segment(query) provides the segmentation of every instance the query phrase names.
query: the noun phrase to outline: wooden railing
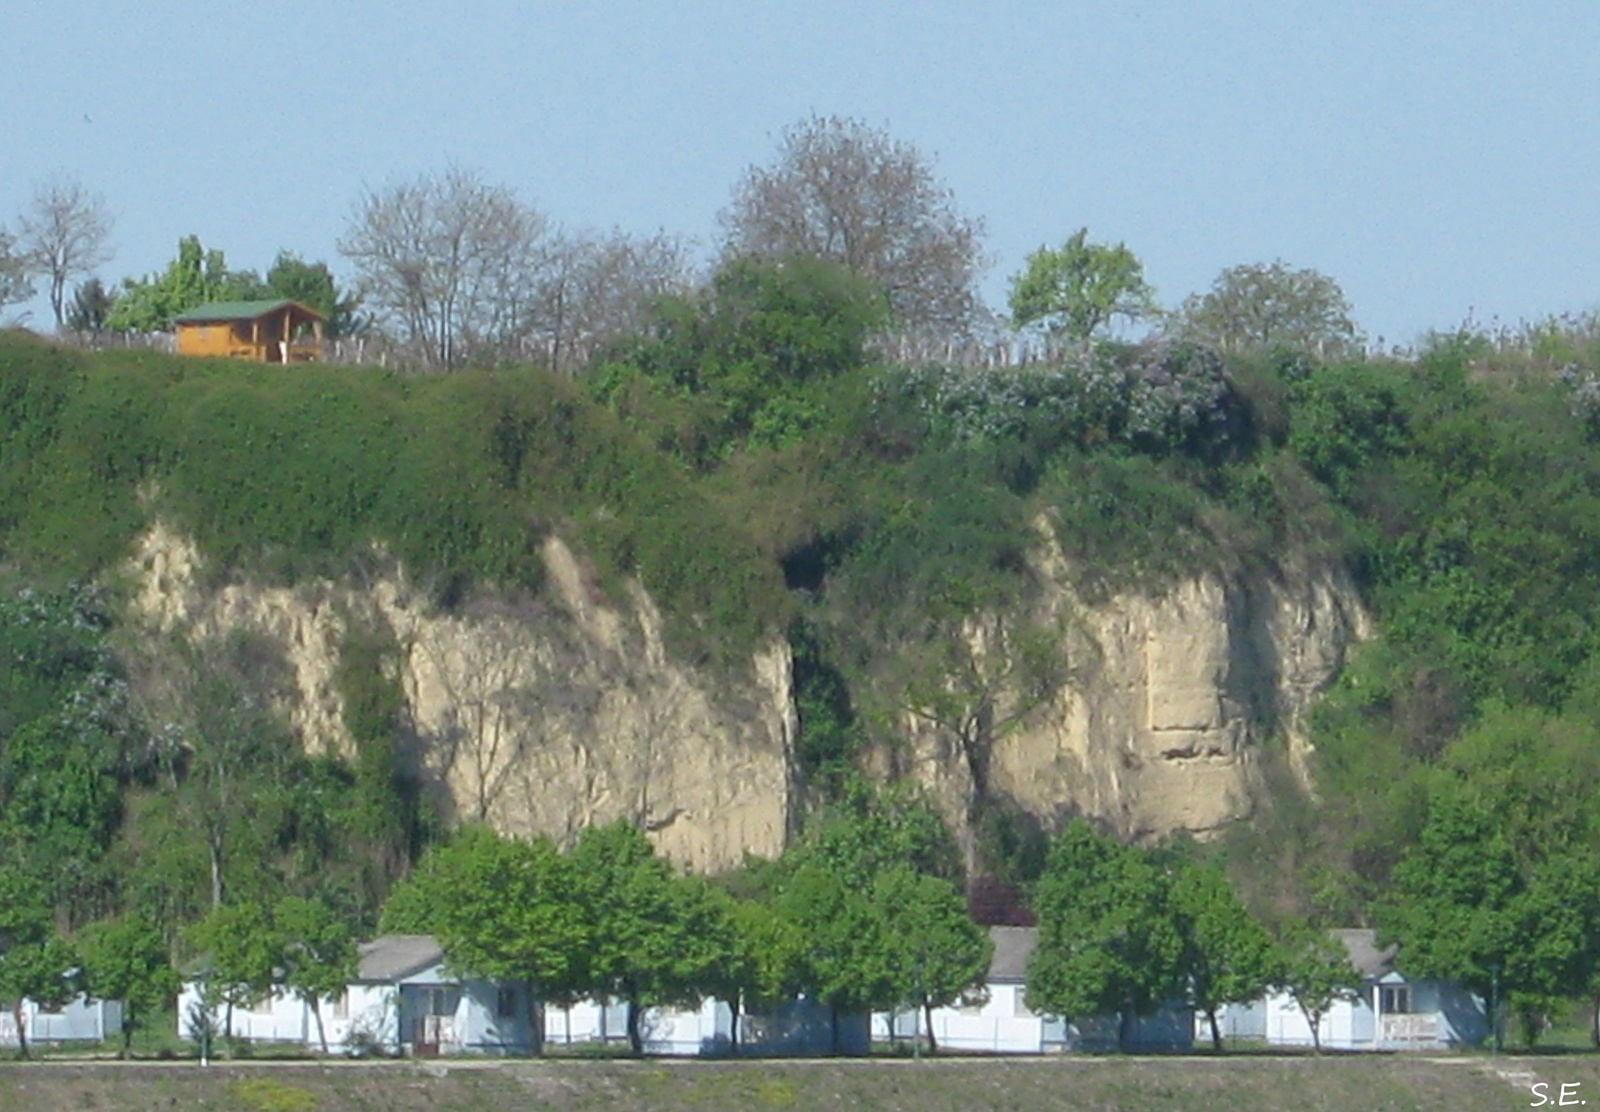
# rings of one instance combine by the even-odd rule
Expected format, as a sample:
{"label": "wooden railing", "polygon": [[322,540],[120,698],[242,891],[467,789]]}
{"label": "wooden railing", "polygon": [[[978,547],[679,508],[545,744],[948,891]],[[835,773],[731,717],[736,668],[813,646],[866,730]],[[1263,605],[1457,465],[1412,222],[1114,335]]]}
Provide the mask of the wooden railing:
{"label": "wooden railing", "polygon": [[1415,1047],[1429,1047],[1437,1045],[1440,1037],[1438,1015],[1433,1013],[1399,1013],[1380,1016],[1379,1038],[1381,1047],[1399,1049]]}

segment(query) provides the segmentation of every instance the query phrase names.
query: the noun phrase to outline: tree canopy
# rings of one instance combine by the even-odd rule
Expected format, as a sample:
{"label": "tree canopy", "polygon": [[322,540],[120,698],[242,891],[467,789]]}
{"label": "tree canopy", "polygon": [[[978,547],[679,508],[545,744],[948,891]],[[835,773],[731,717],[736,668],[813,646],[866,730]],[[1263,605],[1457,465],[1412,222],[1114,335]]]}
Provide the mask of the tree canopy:
{"label": "tree canopy", "polygon": [[903,325],[961,328],[973,320],[976,308],[975,282],[983,267],[981,222],[960,214],[950,190],[936,178],[932,164],[917,148],[857,119],[811,116],[783,130],[775,159],[769,166],[752,166],[735,188],[731,202],[719,217],[725,232],[724,251],[728,256],[757,255],[778,260],[804,255],[842,265],[885,292],[894,320]]}
{"label": "tree canopy", "polygon": [[1058,249],[1042,247],[1028,255],[1024,269],[1011,279],[1009,302],[1013,323],[1018,327],[1039,323],[1052,333],[1080,341],[1089,340],[1118,317],[1130,322],[1145,318],[1157,310],[1153,290],[1144,279],[1142,262],[1122,243],[1106,244],[1087,241],[1088,228],[1080,228]]}
{"label": "tree canopy", "polygon": [[1311,268],[1295,268],[1279,259],[1271,263],[1242,264],[1224,270],[1206,293],[1187,297],[1177,315],[1178,328],[1183,334],[1230,352],[1258,350],[1287,349],[1335,359],[1359,348],[1364,337],[1351,316],[1352,307],[1336,280]]}

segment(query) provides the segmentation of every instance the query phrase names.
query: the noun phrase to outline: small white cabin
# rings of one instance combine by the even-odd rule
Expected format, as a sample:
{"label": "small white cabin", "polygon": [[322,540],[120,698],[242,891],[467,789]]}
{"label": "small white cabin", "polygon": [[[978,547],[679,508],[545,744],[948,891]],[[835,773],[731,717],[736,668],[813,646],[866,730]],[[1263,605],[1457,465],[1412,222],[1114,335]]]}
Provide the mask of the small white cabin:
{"label": "small white cabin", "polygon": [[[1374,930],[1342,929],[1328,932],[1344,946],[1351,963],[1362,976],[1362,987],[1353,999],[1336,1000],[1319,1024],[1318,1037],[1322,1048],[1342,1050],[1433,1050],[1480,1045],[1489,1033],[1486,1004],[1455,981],[1408,979],[1394,967],[1397,947],[1378,948]],[[1274,991],[1258,1003],[1241,1010],[1240,1022],[1224,1028],[1224,1035],[1258,1027],[1268,1046],[1312,1047],[1311,1029],[1302,1011],[1286,992]]]}
{"label": "small white cabin", "polygon": [[[933,1010],[931,1018],[933,1041],[939,1050],[997,1054],[1033,1054],[1083,1050],[1096,1051],[1117,1049],[1118,1018],[1097,1016],[1071,1021],[1034,1012],[1026,1003],[1026,974],[1039,938],[1037,927],[991,926],[988,933],[995,947],[982,989],[963,1002]],[[1133,1022],[1131,1050],[1188,1050],[1192,1045],[1189,1015],[1169,1006],[1153,1016],[1139,1017]],[[873,1037],[880,1040],[913,1038],[927,1035],[922,1015],[912,1008],[891,1013],[874,1013]]]}
{"label": "small white cabin", "polygon": [[[320,1002],[320,1012],[330,1051],[431,1055],[468,1053],[529,1053],[535,1045],[534,1010],[526,985],[463,980],[445,971],[443,950],[427,935],[388,935],[360,945],[358,973],[339,997]],[[320,1049],[316,1019],[309,1005],[284,988],[277,988],[247,1008],[218,1006],[210,1016],[216,1034],[255,1041],[296,1043],[310,1049]],[[183,985],[178,1008],[180,1033],[192,1036],[195,1017],[204,1013],[201,982],[190,980]]]}
{"label": "small white cabin", "polygon": [[[33,1000],[25,998],[22,1002],[23,1031],[30,1046],[70,1043],[95,1043],[122,1037],[122,1004],[114,1000],[93,1000],[80,994],[58,1010],[46,1010]],[[19,1041],[15,1014],[9,1004],[0,1010],[0,1047],[16,1047]]]}

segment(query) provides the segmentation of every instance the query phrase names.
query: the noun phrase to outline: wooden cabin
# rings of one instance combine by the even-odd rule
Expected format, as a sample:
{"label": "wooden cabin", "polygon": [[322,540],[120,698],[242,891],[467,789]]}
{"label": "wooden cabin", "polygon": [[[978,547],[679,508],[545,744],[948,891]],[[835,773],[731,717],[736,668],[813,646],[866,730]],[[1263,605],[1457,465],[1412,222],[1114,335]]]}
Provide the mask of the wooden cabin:
{"label": "wooden cabin", "polygon": [[223,357],[274,363],[294,363],[321,360],[325,319],[317,312],[293,300],[264,300],[260,301],[218,302],[201,305],[175,318],[177,353],[184,355]]}

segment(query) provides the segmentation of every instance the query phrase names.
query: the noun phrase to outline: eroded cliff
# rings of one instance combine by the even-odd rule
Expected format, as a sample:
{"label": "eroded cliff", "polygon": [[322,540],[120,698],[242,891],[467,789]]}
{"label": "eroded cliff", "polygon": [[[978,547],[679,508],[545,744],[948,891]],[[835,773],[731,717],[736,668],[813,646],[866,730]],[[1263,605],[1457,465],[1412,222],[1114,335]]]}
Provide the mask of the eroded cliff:
{"label": "eroded cliff", "polygon": [[[580,560],[557,538],[544,543],[547,589],[536,598],[482,596],[446,613],[409,586],[400,569],[357,584],[320,580],[291,587],[204,583],[195,549],[186,539],[158,526],[142,537],[133,566],[136,610],[152,627],[204,638],[244,630],[271,639],[291,668],[294,693],[282,709],[308,750],[349,750],[337,675],[341,647],[353,626],[378,627],[391,637],[412,742],[422,772],[445,790],[456,814],[514,832],[545,832],[562,839],[584,825],[626,816],[648,830],[664,854],[707,872],[735,865],[745,853],[775,855],[801,820],[789,649],[775,641],[734,675],[688,667],[667,653],[657,608],[636,583],[620,598],[602,596]],[[969,844],[967,822],[980,803],[1001,801],[1050,825],[1066,813],[1097,815],[1131,838],[1184,830],[1204,835],[1250,813],[1263,791],[1260,746],[1279,737],[1304,776],[1304,715],[1315,696],[1336,676],[1351,643],[1367,634],[1368,618],[1338,568],[1309,561],[1250,571],[1196,573],[1157,595],[1125,593],[1091,605],[1082,598],[1066,560],[1046,544],[1035,569],[1043,588],[1025,619],[1031,628],[1049,630],[1063,670],[1047,696],[1025,704],[1015,691],[996,691],[980,752],[925,716],[905,714],[901,742],[877,754],[876,766],[924,783]],[[998,660],[1015,616],[991,615],[965,631],[972,660]]]}
{"label": "eroded cliff", "polygon": [[1260,762],[1263,744],[1282,744],[1302,788],[1313,791],[1305,719],[1314,699],[1337,677],[1352,644],[1370,635],[1371,622],[1342,567],[1309,559],[1266,568],[1198,572],[1155,594],[1121,593],[1094,604],[1084,601],[1071,568],[1053,544],[1044,543],[1034,566],[1042,587],[1027,615],[993,615],[967,623],[965,651],[975,673],[1005,676],[1018,627],[1053,631],[1064,681],[1030,705],[1021,702],[1015,689],[999,692],[986,724],[988,735],[961,740],[959,732],[916,712],[904,716],[908,750],[895,763],[933,792],[966,841],[962,822],[981,803],[1002,802],[1040,820],[1048,828],[1070,814],[1092,815],[1131,839],[1187,831],[1204,836],[1251,814],[1266,790]]}
{"label": "eroded cliff", "polygon": [[760,651],[738,675],[701,673],[677,664],[664,649],[661,618],[646,593],[633,584],[624,599],[604,599],[566,544],[552,537],[542,550],[550,589],[534,599],[479,597],[448,613],[434,606],[397,571],[359,586],[322,580],[287,588],[240,583],[203,587],[196,550],[186,539],[159,527],[142,537],[133,565],[135,609],[152,627],[202,639],[243,630],[264,637],[280,648],[293,676],[294,693],[282,710],[308,750],[346,751],[352,745],[336,680],[341,646],[354,624],[377,625],[393,637],[410,741],[424,776],[445,789],[456,815],[514,833],[544,832],[563,839],[585,825],[625,817],[644,826],[663,853],[697,870],[716,870],[736,864],[746,852],[771,855],[781,851],[795,815],[791,774],[794,731],[788,647],[779,641]]}

